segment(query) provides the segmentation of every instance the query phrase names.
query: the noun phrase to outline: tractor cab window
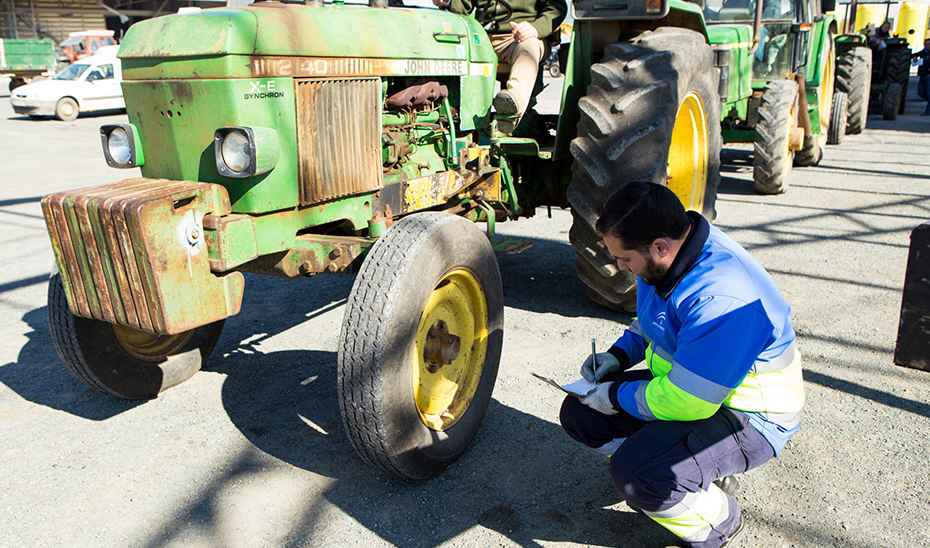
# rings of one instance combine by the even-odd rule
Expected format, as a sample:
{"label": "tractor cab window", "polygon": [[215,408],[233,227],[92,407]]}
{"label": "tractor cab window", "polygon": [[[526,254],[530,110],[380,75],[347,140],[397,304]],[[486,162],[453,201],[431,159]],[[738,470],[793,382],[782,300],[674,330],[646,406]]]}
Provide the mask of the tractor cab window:
{"label": "tractor cab window", "polygon": [[[741,22],[750,23],[754,20],[756,5],[755,0],[705,0],[703,11],[707,22]],[[795,21],[797,16],[797,7],[796,0],[763,0],[763,21]]]}

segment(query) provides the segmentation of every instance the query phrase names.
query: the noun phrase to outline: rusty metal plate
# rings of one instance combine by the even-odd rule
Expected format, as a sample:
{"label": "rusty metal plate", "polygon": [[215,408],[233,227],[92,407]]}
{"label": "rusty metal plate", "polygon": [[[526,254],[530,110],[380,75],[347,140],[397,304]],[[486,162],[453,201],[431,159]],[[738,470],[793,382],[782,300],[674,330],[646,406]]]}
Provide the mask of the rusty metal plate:
{"label": "rusty metal plate", "polygon": [[107,185],[71,190],[47,196],[42,200],[42,207],[69,306],[73,314],[158,334],[176,334],[225,318],[238,312],[245,282],[239,272],[219,277],[211,272],[201,219],[208,213],[222,215],[230,212],[229,197],[221,185],[180,181],[137,178]]}

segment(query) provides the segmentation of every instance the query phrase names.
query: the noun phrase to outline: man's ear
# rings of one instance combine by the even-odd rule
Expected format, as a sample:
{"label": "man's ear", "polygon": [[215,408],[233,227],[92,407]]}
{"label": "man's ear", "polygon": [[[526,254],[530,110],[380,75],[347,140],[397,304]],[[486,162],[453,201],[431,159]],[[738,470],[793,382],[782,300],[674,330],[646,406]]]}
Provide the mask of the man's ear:
{"label": "man's ear", "polygon": [[671,248],[670,241],[666,238],[658,238],[652,242],[650,247],[653,253],[659,258],[664,258],[668,256],[671,252]]}

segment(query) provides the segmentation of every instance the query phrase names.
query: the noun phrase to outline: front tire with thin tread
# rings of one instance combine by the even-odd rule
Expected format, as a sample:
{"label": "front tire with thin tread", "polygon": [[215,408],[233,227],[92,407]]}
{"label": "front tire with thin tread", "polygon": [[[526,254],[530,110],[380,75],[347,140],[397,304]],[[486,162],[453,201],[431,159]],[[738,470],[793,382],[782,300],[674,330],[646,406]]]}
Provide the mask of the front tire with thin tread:
{"label": "front tire with thin tread", "polygon": [[847,94],[843,92],[836,92],[834,96],[828,133],[827,144],[833,145],[837,145],[841,144],[845,136],[848,117],[848,107]]}
{"label": "front tire with thin tread", "polygon": [[[343,425],[354,450],[366,462],[395,477],[411,481],[424,480],[436,475],[461,455],[473,440],[486,412],[497,375],[503,339],[503,299],[501,278],[495,255],[487,238],[474,224],[454,215],[430,212],[411,215],[394,224],[372,247],[357,276],[348,300],[338,345],[337,386]],[[469,271],[481,287],[487,310],[487,339],[485,356],[475,392],[457,421],[441,431],[429,428],[421,420],[415,399],[414,370],[419,359],[416,338],[418,326],[432,295],[445,275],[459,269]]]}

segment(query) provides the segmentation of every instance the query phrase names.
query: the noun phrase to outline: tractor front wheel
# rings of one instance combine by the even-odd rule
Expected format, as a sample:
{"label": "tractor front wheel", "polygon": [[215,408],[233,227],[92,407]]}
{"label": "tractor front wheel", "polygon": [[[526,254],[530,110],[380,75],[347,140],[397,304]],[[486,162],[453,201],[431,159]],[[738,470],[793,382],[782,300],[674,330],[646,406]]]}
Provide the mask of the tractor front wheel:
{"label": "tractor front wheel", "polygon": [[394,225],[371,249],[355,281],[348,300],[339,341],[337,375],[340,409],[347,436],[360,458],[394,476],[407,480],[423,480],[438,474],[466,450],[477,433],[488,406],[498,370],[503,338],[503,309],[502,282],[496,258],[487,238],[475,225],[459,217],[441,212],[409,215]]}
{"label": "tractor front wheel", "polygon": [[834,94],[833,105],[828,132],[827,144],[833,145],[837,145],[841,144],[846,133],[848,114],[848,109],[847,94],[843,92],[837,92]]}
{"label": "tractor front wheel", "polygon": [[576,251],[576,270],[593,302],[615,310],[630,311],[635,310],[635,281],[630,272],[620,269],[602,244],[594,227],[606,200],[628,182],[641,181],[665,185],[673,191],[687,209],[698,211],[713,221],[719,174],[719,158],[722,142],[719,120],[718,71],[715,67],[713,53],[701,34],[684,28],[664,27],[606,47],[602,60],[591,67],[591,82],[586,95],[579,102],[580,118],[577,137],[572,141],[573,171],[567,197],[574,213],[570,239]]}
{"label": "tractor front wheel", "polygon": [[836,75],[836,90],[847,93],[847,134],[860,134],[866,126],[869,106],[872,64],[872,51],[867,47],[853,47],[837,56]]}
{"label": "tractor front wheel", "polygon": [[791,80],[773,81],[765,91],[758,112],[758,120],[755,126],[756,134],[753,159],[753,178],[755,190],[761,194],[777,194],[785,192],[789,184],[788,180],[791,172],[795,153],[792,141],[797,140],[799,128],[797,126],[798,90],[797,83]]}
{"label": "tractor front wheel", "polygon": [[896,119],[899,112],[903,90],[902,85],[896,82],[892,82],[887,85],[882,97],[882,116],[884,120],[892,121]]}
{"label": "tractor front wheel", "polygon": [[48,316],[50,332],[54,347],[67,369],[80,380],[93,388],[119,398],[136,400],[154,398],[161,392],[186,380],[201,369],[220,336],[224,322],[220,321],[176,335],[156,335],[73,315],[68,306],[60,275],[54,274],[49,281],[48,298]]}

